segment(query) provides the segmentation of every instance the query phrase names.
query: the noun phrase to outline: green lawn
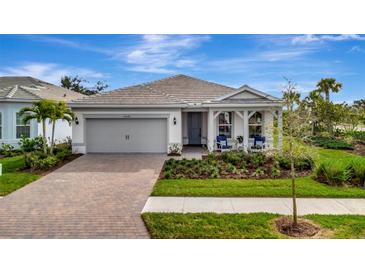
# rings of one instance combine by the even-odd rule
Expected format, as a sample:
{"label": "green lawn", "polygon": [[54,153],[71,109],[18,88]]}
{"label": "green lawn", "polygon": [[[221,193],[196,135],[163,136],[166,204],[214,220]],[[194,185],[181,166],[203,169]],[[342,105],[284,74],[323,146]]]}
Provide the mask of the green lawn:
{"label": "green lawn", "polygon": [[341,150],[326,149],[322,148],[313,147],[312,151],[314,152],[314,157],[317,164],[326,160],[340,160],[346,162],[348,162],[355,158],[360,158],[363,156],[359,156],[347,151]]}
{"label": "green lawn", "polygon": [[[204,196],[217,197],[291,197],[291,183],[290,179],[267,179],[263,180],[247,179],[240,180],[232,179],[207,179],[203,180],[187,179],[170,179],[168,180],[161,180],[157,182],[153,189],[152,196],[196,196],[200,197]],[[297,197],[315,197],[360,198],[365,198],[365,190],[354,187],[334,187],[319,183],[309,177],[305,177],[297,179]]]}
{"label": "green lawn", "polygon": [[27,184],[32,182],[40,177],[39,175],[32,174],[24,172],[17,171],[17,169],[24,167],[24,160],[23,156],[18,156],[14,157],[6,158],[0,160],[3,167],[3,173],[0,177],[0,196],[4,196],[26,185]]}
{"label": "green lawn", "polygon": [[[182,239],[201,238],[225,239],[234,238],[264,239],[273,238],[288,238],[277,232],[274,227],[274,221],[279,215],[263,213],[241,214],[221,214],[207,213],[191,214],[157,213],[144,213],[142,216],[144,220],[152,238],[178,238]],[[337,216],[331,215],[309,215],[304,217],[313,221],[319,225],[325,230],[321,237],[328,238],[344,238],[348,239],[355,238],[365,238],[365,216],[355,216],[341,215]]]}

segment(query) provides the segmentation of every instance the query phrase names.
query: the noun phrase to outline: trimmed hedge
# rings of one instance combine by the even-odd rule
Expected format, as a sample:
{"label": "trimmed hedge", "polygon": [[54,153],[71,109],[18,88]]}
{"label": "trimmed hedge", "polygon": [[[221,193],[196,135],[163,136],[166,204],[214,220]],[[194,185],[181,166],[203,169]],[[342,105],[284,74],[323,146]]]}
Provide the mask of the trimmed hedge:
{"label": "trimmed hedge", "polygon": [[337,149],[348,150],[352,150],[354,149],[352,145],[342,140],[337,139],[333,138],[326,137],[312,136],[314,137],[310,137],[309,140],[313,145],[329,149]]}

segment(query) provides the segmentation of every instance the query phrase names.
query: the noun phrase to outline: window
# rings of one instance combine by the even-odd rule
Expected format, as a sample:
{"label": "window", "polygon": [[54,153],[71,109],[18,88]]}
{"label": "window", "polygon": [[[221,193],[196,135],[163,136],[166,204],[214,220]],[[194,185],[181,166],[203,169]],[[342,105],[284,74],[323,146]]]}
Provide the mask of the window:
{"label": "window", "polygon": [[262,114],[259,112],[254,112],[256,113],[252,115],[249,120],[249,137],[252,138],[256,135],[261,135],[262,133]]}
{"label": "window", "polygon": [[224,135],[228,138],[231,138],[232,134],[232,112],[223,112],[219,114],[218,129],[219,127],[219,135]]}
{"label": "window", "polygon": [[16,139],[20,139],[22,135],[28,138],[30,137],[30,121],[28,121],[25,125],[22,119],[24,118],[17,113],[16,114]]}
{"label": "window", "polygon": [[0,112],[0,139],[2,139],[2,112]]}

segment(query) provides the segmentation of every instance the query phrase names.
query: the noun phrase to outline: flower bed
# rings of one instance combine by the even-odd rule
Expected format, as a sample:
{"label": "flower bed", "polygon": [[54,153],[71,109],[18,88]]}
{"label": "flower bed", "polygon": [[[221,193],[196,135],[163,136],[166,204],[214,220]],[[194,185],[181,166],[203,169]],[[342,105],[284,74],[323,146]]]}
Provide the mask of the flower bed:
{"label": "flower bed", "polygon": [[[160,179],[183,179],[181,178],[194,179],[221,178],[233,178],[237,179],[252,178],[260,179],[271,178],[286,178],[290,177],[290,163],[287,158],[275,154],[271,155],[262,153],[253,153],[249,154],[242,152],[237,152],[232,151],[221,153],[212,153],[201,160],[190,160],[184,159],[180,160],[170,159],[166,161],[160,175]],[[295,167],[299,176],[304,176],[310,173],[314,165],[313,160],[309,157],[303,157],[295,160]]]}

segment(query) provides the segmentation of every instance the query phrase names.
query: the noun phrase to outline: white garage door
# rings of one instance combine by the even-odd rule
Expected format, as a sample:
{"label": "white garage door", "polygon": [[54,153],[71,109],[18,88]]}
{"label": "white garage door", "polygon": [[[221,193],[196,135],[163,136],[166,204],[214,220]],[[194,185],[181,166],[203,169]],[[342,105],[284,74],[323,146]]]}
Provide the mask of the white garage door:
{"label": "white garage door", "polygon": [[160,153],[167,153],[167,123],[166,119],[116,119],[96,119],[86,119],[86,144],[88,153]]}

